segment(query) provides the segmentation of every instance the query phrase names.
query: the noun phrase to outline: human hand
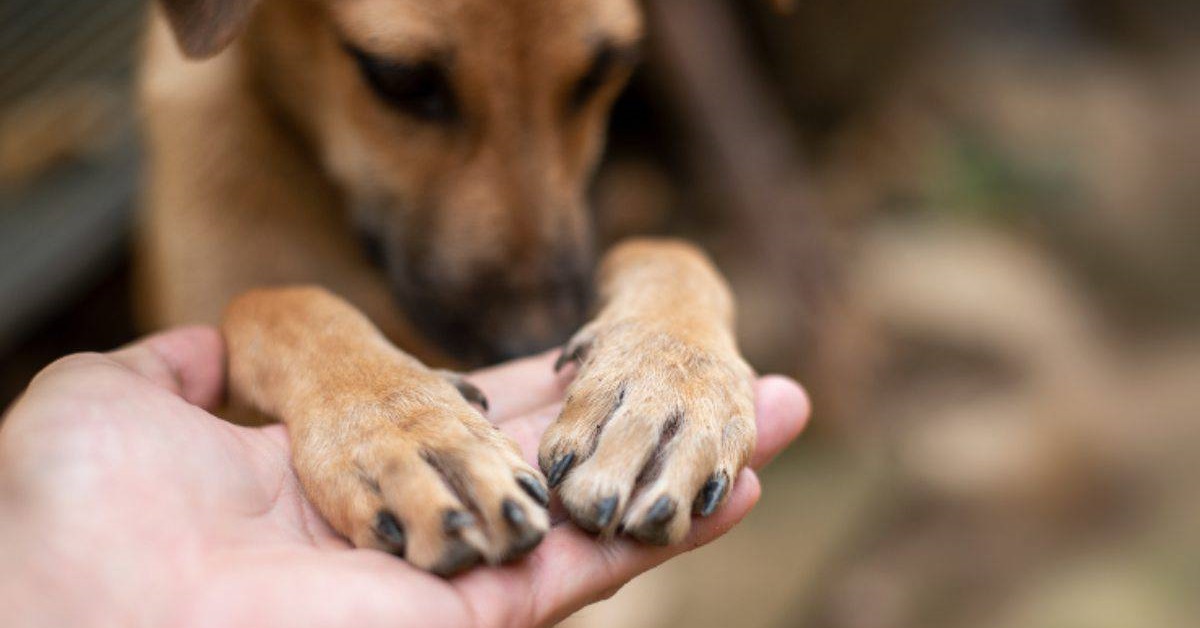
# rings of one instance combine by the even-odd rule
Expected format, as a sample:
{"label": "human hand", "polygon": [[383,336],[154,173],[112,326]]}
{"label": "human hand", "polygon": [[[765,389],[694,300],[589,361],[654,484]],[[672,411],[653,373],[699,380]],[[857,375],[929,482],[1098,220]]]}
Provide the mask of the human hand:
{"label": "human hand", "polygon": [[[207,412],[222,400],[224,354],[220,335],[211,328],[188,328],[157,335],[110,354],[83,354],[61,359],[37,376],[0,425],[0,571],[0,623],[7,625],[165,624],[282,626],[331,625],[507,626],[548,624],[610,594],[628,580],[675,555],[714,540],[743,518],[759,497],[760,486],[753,470],[742,471],[726,504],[710,518],[697,521],[685,544],[652,548],[623,538],[600,541],[559,518],[540,546],[525,560],[508,566],[476,569],[453,580],[439,579],[382,552],[355,549],[333,532],[305,499],[290,464],[285,427],[245,428],[222,421]],[[553,374],[549,354],[479,372],[470,378],[491,398],[491,419],[517,440],[532,461],[540,435],[557,414],[566,380]],[[759,468],[798,435],[807,420],[808,402],[791,380],[767,376],[757,383],[758,446],[750,466]]]}

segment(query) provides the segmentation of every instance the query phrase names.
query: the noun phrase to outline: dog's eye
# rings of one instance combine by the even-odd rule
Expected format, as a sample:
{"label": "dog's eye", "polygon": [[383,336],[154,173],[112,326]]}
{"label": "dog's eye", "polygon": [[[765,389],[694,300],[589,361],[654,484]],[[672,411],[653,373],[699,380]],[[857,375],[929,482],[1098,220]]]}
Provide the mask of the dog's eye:
{"label": "dog's eye", "polygon": [[638,53],[636,47],[618,47],[612,44],[604,44],[598,49],[588,70],[576,83],[570,96],[569,105],[574,112],[583,108],[610,79],[619,70],[628,70],[636,64]]}
{"label": "dog's eye", "polygon": [[416,118],[432,122],[449,123],[458,118],[458,110],[454,92],[448,77],[440,64],[434,61],[424,61],[409,63],[380,59],[357,49],[348,47],[367,83],[382,100],[399,110]]}

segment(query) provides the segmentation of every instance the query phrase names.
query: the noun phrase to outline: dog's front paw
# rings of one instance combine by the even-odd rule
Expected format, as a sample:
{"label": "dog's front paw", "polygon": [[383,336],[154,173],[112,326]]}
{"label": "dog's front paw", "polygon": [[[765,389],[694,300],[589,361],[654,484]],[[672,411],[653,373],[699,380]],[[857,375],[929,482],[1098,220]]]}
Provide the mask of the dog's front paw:
{"label": "dog's front paw", "polygon": [[482,561],[497,564],[525,555],[538,544],[550,525],[546,506],[549,496],[540,474],[521,458],[515,444],[469,406],[445,380],[432,376],[381,398],[364,393],[356,401],[314,411],[340,415],[304,423],[307,427],[294,434],[294,464],[306,491],[328,522],[357,546],[380,549],[403,557],[416,566],[447,577]]}
{"label": "dog's front paw", "polygon": [[547,431],[540,446],[539,463],[573,520],[586,530],[606,534],[621,530],[649,544],[679,543],[689,531],[691,515],[709,516],[724,500],[733,480],[749,459],[755,443],[753,372],[730,342],[719,342],[663,322],[629,318],[615,321],[597,320],[580,331],[564,349],[558,368],[570,360],[579,363],[578,375],[569,388],[562,415]]}

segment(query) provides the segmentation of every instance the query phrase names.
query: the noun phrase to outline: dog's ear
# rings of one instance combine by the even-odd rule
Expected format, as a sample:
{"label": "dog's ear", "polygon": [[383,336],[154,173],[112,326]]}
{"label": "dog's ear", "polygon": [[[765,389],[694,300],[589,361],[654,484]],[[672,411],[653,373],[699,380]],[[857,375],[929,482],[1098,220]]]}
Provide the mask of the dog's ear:
{"label": "dog's ear", "polygon": [[159,0],[165,12],[169,23],[182,50],[188,58],[201,59],[211,57],[225,48],[244,28],[258,0]]}

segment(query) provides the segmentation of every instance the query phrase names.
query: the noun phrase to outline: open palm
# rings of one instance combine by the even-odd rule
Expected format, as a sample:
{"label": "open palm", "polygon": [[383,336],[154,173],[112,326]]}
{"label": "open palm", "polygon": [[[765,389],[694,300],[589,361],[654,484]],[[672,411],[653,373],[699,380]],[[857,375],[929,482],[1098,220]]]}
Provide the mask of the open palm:
{"label": "open palm", "polygon": [[[327,526],[305,498],[290,465],[287,434],[284,427],[244,428],[217,419],[204,408],[216,407],[222,396],[224,349],[215,329],[191,328],[156,336],[114,353],[70,356],[43,371],[8,413],[0,437],[0,566],[8,576],[0,586],[0,610],[0,624],[147,624],[287,626],[310,625],[522,626],[547,624],[613,592],[629,579],[674,555],[716,539],[743,517],[760,495],[754,471],[743,471],[725,507],[697,525],[684,545],[662,548],[643,546],[624,539],[597,541],[560,518],[535,552],[517,564],[473,570],[453,580],[439,579],[382,552],[354,549]],[[539,436],[557,414],[567,376],[554,376],[550,355],[543,355],[479,372],[471,378],[492,400],[491,418],[533,458]],[[783,378],[769,377],[758,382],[758,447],[751,466],[760,467],[796,436],[808,416],[807,402],[797,385]]]}

